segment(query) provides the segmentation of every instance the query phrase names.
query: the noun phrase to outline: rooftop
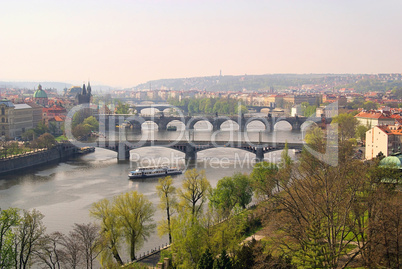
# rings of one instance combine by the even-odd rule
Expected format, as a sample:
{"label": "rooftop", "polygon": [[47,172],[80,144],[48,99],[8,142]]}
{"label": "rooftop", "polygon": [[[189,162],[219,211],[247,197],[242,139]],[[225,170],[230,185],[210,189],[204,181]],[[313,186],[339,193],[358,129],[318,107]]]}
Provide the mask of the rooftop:
{"label": "rooftop", "polygon": [[16,104],[14,105],[16,110],[19,109],[31,109],[32,107],[27,104]]}
{"label": "rooftop", "polygon": [[363,111],[361,112],[354,117],[359,118],[364,118],[381,119],[388,119],[392,120],[394,119],[385,113],[374,111]]}
{"label": "rooftop", "polygon": [[398,124],[394,125],[382,125],[376,126],[388,135],[402,135],[402,126]]}

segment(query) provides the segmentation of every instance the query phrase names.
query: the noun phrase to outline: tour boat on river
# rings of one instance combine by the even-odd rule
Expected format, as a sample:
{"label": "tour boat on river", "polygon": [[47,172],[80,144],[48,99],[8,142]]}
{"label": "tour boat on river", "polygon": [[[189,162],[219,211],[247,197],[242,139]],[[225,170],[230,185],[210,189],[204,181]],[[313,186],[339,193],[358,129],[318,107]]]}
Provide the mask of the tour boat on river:
{"label": "tour boat on river", "polygon": [[182,170],[178,169],[179,168],[171,167],[164,166],[162,167],[151,167],[137,168],[136,170],[132,171],[127,176],[131,179],[142,178],[155,177],[159,177],[173,175],[182,174]]}

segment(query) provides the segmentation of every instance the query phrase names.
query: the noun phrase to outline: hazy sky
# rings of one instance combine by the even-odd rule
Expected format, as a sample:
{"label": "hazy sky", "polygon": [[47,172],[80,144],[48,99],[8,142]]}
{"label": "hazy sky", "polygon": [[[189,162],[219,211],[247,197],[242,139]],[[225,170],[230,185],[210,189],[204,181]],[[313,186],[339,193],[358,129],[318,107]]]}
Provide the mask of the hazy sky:
{"label": "hazy sky", "polygon": [[82,82],[90,78],[92,82],[128,87],[153,79],[218,75],[220,70],[225,75],[283,73],[402,73],[402,0],[371,1],[367,0],[285,0],[261,1],[159,0],[19,0],[0,0],[0,80]]}

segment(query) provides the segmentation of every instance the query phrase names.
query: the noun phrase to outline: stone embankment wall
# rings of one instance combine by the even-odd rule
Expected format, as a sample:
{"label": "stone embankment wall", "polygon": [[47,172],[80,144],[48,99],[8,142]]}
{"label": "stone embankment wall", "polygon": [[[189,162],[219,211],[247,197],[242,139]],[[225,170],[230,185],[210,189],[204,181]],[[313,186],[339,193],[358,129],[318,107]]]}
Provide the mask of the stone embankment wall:
{"label": "stone embankment wall", "polygon": [[0,160],[0,175],[2,174],[11,173],[23,169],[43,165],[65,161],[71,157],[75,156],[78,152],[78,148],[73,145],[69,143],[61,143],[50,149],[37,151],[23,154],[3,159]]}

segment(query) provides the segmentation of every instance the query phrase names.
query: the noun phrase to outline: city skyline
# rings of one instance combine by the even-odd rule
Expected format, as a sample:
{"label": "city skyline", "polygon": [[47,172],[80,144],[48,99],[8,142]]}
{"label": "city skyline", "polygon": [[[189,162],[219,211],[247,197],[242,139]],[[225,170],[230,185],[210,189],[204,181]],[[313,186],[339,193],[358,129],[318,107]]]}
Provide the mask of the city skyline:
{"label": "city skyline", "polygon": [[399,12],[402,6],[400,1],[268,1],[161,1],[130,1],[126,0],[112,1],[56,1],[44,0],[33,3],[27,0],[7,1],[0,3],[3,14],[0,20],[0,47],[2,63],[0,67],[0,80],[19,81],[48,81],[79,82],[89,80],[112,86],[129,87],[155,79],[219,75],[221,69],[223,75],[298,73],[402,73],[401,38],[398,34],[402,21]]}

